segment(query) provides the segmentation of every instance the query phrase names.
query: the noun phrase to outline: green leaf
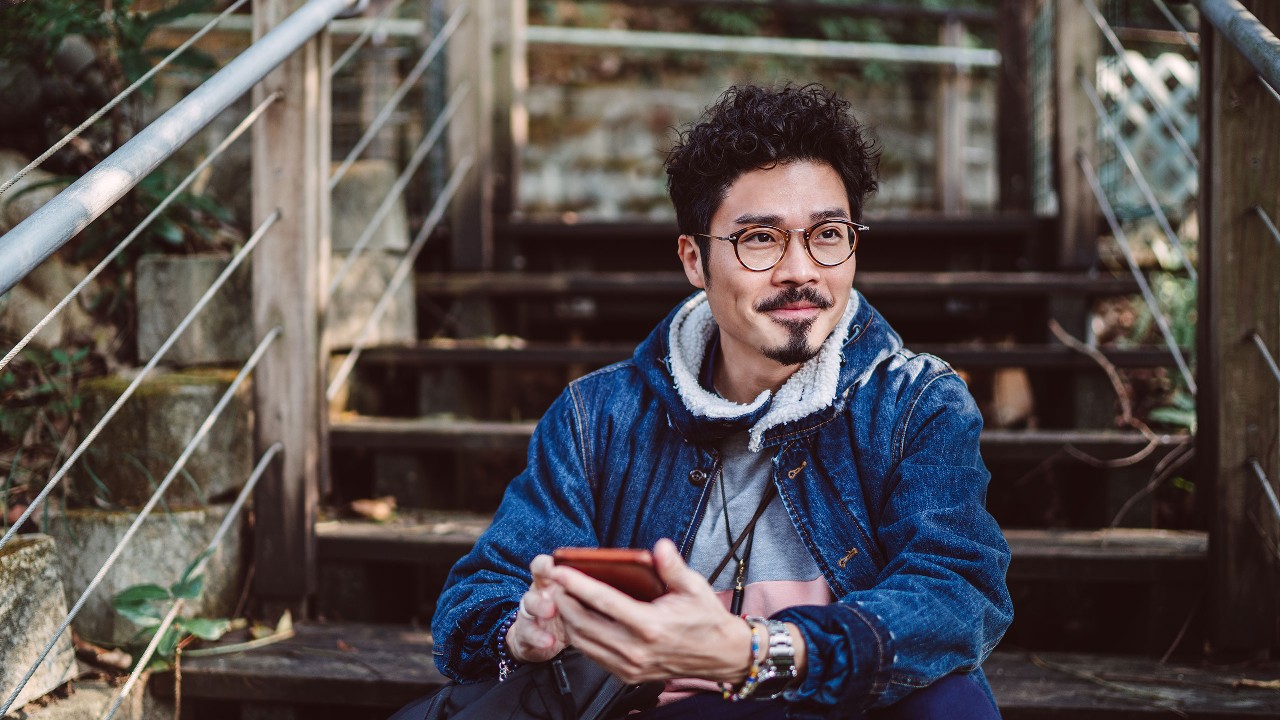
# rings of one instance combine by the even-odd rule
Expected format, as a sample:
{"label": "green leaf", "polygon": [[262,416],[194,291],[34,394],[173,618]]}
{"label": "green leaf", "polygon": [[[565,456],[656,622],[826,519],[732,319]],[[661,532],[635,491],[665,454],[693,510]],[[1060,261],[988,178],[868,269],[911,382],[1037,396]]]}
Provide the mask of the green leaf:
{"label": "green leaf", "polygon": [[171,586],[171,590],[174,597],[192,600],[199,598],[203,591],[204,583],[204,574],[199,574],[192,577],[183,579]]}
{"label": "green leaf", "polygon": [[153,628],[159,626],[163,619],[155,605],[149,604],[121,606],[116,607],[117,613],[139,627],[146,628]]}
{"label": "green leaf", "polygon": [[176,622],[187,632],[202,639],[212,641],[220,638],[227,633],[230,627],[230,621],[226,619],[198,618],[179,618]]}
{"label": "green leaf", "polygon": [[172,597],[167,589],[155,584],[141,584],[130,586],[113,597],[113,606],[118,610],[124,607],[131,607],[152,601],[168,600]]}
{"label": "green leaf", "polygon": [[51,352],[51,356],[55,362],[61,365],[68,365],[72,364],[71,356],[66,351],[61,348],[54,348]]}
{"label": "green leaf", "polygon": [[174,656],[176,648],[182,637],[176,628],[170,627],[162,637],[157,647],[156,654],[159,657],[169,658]]}
{"label": "green leaf", "polygon": [[167,243],[174,246],[181,246],[184,242],[184,235],[181,227],[171,220],[162,217],[157,220],[153,232],[159,237]]}

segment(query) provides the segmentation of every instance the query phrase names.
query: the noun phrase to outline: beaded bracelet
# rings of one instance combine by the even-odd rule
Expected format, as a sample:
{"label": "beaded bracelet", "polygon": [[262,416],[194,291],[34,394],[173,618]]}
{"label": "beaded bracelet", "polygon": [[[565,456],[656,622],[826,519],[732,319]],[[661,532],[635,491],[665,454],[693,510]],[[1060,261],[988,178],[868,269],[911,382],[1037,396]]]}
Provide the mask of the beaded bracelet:
{"label": "beaded bracelet", "polygon": [[506,637],[517,617],[517,610],[513,610],[503,621],[498,628],[496,642],[496,648],[499,661],[498,665],[499,669],[498,678],[499,682],[503,682],[519,667],[519,663],[510,655],[507,645]]}
{"label": "beaded bracelet", "polygon": [[760,667],[758,659],[758,655],[761,645],[761,637],[762,627],[758,622],[744,617],[751,630],[751,642],[750,663],[745,679],[735,687],[725,683],[720,684],[723,699],[733,702],[744,700],[750,697],[754,690],[759,679]]}

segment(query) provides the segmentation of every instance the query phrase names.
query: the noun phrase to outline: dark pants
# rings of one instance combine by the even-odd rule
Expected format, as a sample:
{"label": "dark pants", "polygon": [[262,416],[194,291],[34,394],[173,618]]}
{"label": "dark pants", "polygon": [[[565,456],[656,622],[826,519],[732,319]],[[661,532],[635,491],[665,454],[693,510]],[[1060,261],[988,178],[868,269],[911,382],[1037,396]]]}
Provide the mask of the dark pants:
{"label": "dark pants", "polygon": [[[862,717],[869,720],[997,720],[1000,716],[986,691],[974,680],[967,675],[954,674],[945,677],[925,688],[916,691],[901,701],[887,708],[871,711]],[[786,706],[781,702],[747,702],[730,703],[713,694],[699,694],[684,700],[628,717],[628,720],[681,720],[686,718],[700,720],[784,720]]]}

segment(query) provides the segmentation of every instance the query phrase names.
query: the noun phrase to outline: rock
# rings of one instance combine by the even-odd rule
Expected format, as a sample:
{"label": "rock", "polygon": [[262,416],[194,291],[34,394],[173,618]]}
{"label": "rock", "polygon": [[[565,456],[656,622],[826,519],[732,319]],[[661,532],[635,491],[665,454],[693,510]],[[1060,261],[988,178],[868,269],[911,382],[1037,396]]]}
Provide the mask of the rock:
{"label": "rock", "polygon": [[[100,720],[115,701],[121,688],[109,680],[96,679],[74,680],[70,687],[71,692],[65,697],[49,697],[38,703],[32,703],[6,716],[15,720]],[[145,692],[145,682],[138,682],[113,716],[117,720],[171,720],[174,716],[173,702]]]}
{"label": "rock", "polygon": [[[0,114],[0,130],[17,130],[28,128],[38,120],[42,104],[42,87],[39,75],[28,64],[9,60],[0,60],[0,107],[4,107],[4,112]],[[7,181],[14,174],[0,172],[0,183]]]}
{"label": "rock", "polygon": [[[5,231],[18,225],[66,188],[69,182],[57,180],[54,175],[36,167],[0,196],[0,223]],[[7,182],[13,173],[4,176],[0,182]]]}
{"label": "rock", "polygon": [[96,51],[92,44],[82,35],[67,35],[62,40],[55,52],[53,60],[56,68],[62,73],[72,78],[77,77],[97,62],[97,56]]}
{"label": "rock", "polygon": [[[74,467],[75,488],[83,500],[95,495],[114,505],[138,507],[146,503],[156,485],[164,478],[235,376],[231,370],[207,370],[152,376],[143,382]],[[252,470],[251,385],[245,382],[186,464],[185,469],[170,485],[164,499],[170,508],[200,506],[243,485]],[[87,433],[125,389],[131,379],[117,376],[84,381],[79,388],[82,399],[81,434]]]}
{"label": "rock", "polygon": [[[351,347],[358,338],[365,322],[370,316],[401,259],[397,254],[375,251],[366,251],[360,255],[340,285],[329,306],[326,328],[330,348]],[[393,294],[390,306],[368,336],[368,344],[380,344],[414,342],[417,337],[416,314],[416,298],[410,276]],[[335,254],[330,268],[335,273],[345,260],[345,255]]]}
{"label": "rock", "polygon": [[[0,658],[0,697],[6,698],[32,665],[66,616],[67,608],[54,539],[44,535],[18,535],[0,550]],[[76,664],[70,633],[64,632],[16,699],[13,707],[19,707],[50,692],[76,675]]]}
{"label": "rock", "polygon": [[[73,623],[79,635],[96,644],[124,643],[134,636],[138,628],[115,612],[111,599],[118,593],[135,584],[154,583],[166,587],[178,581],[186,568],[207,546],[227,513],[230,505],[218,505],[198,509],[167,512],[159,507],[144,521],[98,589],[91,595]],[[69,603],[78,599],[136,517],[136,513],[81,509],[51,515],[48,532],[57,539],[66,595]],[[185,616],[228,617],[234,612],[239,593],[242,547],[240,525],[238,520],[206,565],[204,594],[198,601],[188,601],[184,611]]]}
{"label": "rock", "polygon": [[[351,251],[378,208],[391,191],[397,175],[395,167],[391,162],[383,160],[361,160],[354,163],[331,193],[331,248],[334,253],[345,253]],[[384,250],[406,250],[409,245],[409,228],[402,195],[373,234],[367,248]]]}
{"label": "rock", "polygon": [[[140,259],[137,265],[136,290],[138,313],[138,352],[140,360],[149,361],[226,266],[230,258],[219,253],[183,256],[148,255]],[[241,363],[251,354],[254,347],[251,317],[251,271],[246,262],[214,296],[165,356],[164,363],[177,367]]]}
{"label": "rock", "polygon": [[[88,270],[80,266],[67,264],[54,255],[39,265],[6,295],[0,298],[0,329],[15,337],[23,337],[84,278]],[[81,306],[78,300],[74,300],[32,340],[36,345],[49,348],[65,345],[73,339],[89,339],[95,329],[95,321]],[[91,283],[80,297],[91,297],[96,291]]]}

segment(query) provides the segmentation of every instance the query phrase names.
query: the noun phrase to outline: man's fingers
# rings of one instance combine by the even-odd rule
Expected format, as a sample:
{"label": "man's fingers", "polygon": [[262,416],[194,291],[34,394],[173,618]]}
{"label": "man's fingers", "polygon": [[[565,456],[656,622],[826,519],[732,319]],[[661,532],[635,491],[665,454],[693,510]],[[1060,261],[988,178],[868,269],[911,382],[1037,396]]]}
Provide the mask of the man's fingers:
{"label": "man's fingers", "polygon": [[[557,567],[554,576],[559,589],[579,603],[600,614],[626,624],[636,625],[648,621],[649,604],[641,602],[603,582],[590,577],[572,568]],[[557,594],[556,605],[560,604]]]}

